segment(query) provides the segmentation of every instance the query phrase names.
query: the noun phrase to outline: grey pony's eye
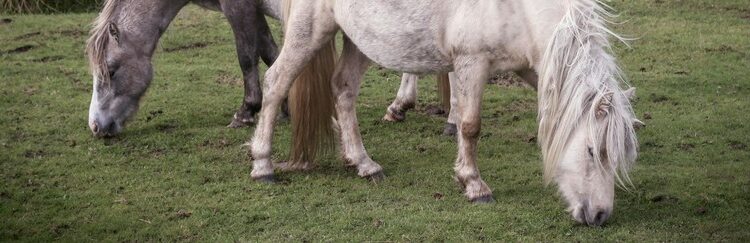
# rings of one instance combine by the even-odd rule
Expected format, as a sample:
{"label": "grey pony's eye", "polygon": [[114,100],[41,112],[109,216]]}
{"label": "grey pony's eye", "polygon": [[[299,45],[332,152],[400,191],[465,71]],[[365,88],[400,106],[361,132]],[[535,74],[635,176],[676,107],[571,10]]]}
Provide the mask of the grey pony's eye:
{"label": "grey pony's eye", "polygon": [[592,147],[588,147],[588,151],[587,149],[589,155],[592,157],[594,157],[593,152],[593,151]]}

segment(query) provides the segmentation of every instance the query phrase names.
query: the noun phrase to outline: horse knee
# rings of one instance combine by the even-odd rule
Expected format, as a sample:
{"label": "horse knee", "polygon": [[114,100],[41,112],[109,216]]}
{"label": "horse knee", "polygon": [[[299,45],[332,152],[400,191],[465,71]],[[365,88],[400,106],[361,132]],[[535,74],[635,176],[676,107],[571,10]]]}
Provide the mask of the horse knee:
{"label": "horse knee", "polygon": [[464,137],[473,139],[478,138],[481,129],[481,125],[480,121],[476,120],[478,121],[463,121],[461,124],[461,133]]}

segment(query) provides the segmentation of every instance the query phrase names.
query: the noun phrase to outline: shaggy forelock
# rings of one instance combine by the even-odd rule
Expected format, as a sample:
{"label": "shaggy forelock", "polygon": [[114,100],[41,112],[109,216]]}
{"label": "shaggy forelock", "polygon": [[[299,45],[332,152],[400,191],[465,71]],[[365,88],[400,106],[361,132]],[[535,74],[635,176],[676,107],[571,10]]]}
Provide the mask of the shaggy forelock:
{"label": "shaggy forelock", "polygon": [[119,0],[105,0],[102,11],[94,21],[92,30],[90,32],[91,35],[87,41],[86,50],[89,62],[89,66],[92,73],[97,80],[103,84],[108,84],[110,77],[106,61],[106,46],[109,40],[108,26],[115,10],[116,4]]}

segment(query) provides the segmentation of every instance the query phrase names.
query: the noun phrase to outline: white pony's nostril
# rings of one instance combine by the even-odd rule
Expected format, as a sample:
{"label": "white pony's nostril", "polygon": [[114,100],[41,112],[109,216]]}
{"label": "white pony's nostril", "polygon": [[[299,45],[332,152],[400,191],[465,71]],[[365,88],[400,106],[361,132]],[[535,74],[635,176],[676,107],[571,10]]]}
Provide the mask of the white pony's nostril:
{"label": "white pony's nostril", "polygon": [[96,133],[100,132],[99,131],[99,126],[97,122],[95,120],[92,124],[92,128],[91,126],[93,132]]}

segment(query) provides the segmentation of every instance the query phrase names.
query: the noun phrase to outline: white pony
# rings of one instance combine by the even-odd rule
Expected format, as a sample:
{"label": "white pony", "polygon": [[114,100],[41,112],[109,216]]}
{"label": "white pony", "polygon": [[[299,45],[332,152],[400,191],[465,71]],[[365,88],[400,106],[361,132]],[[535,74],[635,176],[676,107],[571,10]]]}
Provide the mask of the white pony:
{"label": "white pony", "polygon": [[[595,0],[466,0],[444,1],[433,0],[411,1],[387,0],[314,0],[294,1],[284,0],[286,41],[276,62],[266,73],[264,91],[266,95],[251,145],[253,161],[252,178],[263,181],[272,181],[274,171],[271,155],[274,121],[278,108],[290,88],[300,91],[300,86],[320,86],[305,93],[292,92],[289,97],[324,96],[333,98],[343,160],[357,169],[360,176],[378,180],[383,176],[382,167],[370,158],[363,145],[359,131],[354,104],[359,91],[361,78],[371,60],[386,68],[412,73],[454,72],[458,117],[458,153],[454,169],[468,199],[474,202],[492,202],[492,191],[481,178],[477,164],[477,144],[480,133],[480,111],[483,86],[491,74],[532,69],[538,74],[539,125],[538,136],[543,158],[546,182],[555,182],[568,205],[568,210],[576,221],[595,226],[603,224],[611,215],[613,209],[615,182],[625,185],[629,181],[627,172],[636,159],[637,142],[633,126],[635,118],[623,84],[621,72],[610,49],[609,37],[617,37],[606,26],[608,14],[606,5]],[[314,59],[312,68],[320,68],[335,62],[322,62],[315,55],[330,56],[331,41],[339,30],[345,33],[343,52],[332,73],[331,85],[324,79],[304,79],[303,68]],[[303,131],[329,128],[331,113],[317,112],[329,105],[320,103],[304,111],[303,115],[322,115],[321,125],[309,120],[304,126],[294,127]],[[303,164],[314,160],[314,150],[298,150],[297,145],[308,146],[325,139],[318,139],[309,143],[295,144],[296,162]],[[317,76],[327,76],[325,71]]]}

